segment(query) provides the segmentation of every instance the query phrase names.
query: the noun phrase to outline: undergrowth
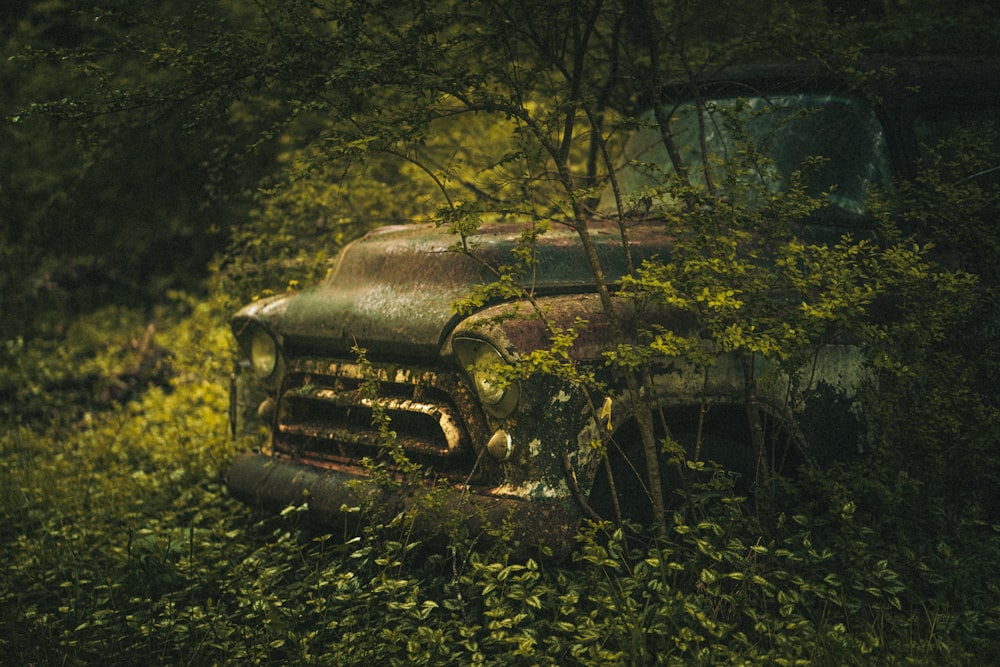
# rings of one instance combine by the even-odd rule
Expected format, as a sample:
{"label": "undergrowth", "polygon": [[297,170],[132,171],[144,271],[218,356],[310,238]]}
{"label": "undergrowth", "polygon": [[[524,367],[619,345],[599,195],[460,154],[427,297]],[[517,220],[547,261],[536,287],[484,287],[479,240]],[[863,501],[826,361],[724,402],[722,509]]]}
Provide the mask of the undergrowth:
{"label": "undergrowth", "polygon": [[1000,633],[1000,588],[991,573],[1000,555],[999,530],[975,503],[959,506],[925,492],[924,482],[872,460],[839,466],[788,485],[774,521],[761,522],[720,477],[689,501],[689,514],[675,516],[669,536],[650,540],[629,529],[587,523],[580,531],[575,555],[564,561],[516,558],[496,539],[489,548],[467,535],[453,535],[447,546],[424,544],[400,529],[404,515],[355,537],[319,533],[298,510],[260,517],[227,496],[222,480],[229,459],[256,444],[253,438],[231,439],[226,422],[230,344],[222,322],[228,305],[217,298],[201,304],[181,295],[157,319],[155,341],[170,372],[145,376],[125,393],[106,392],[131,367],[148,323],[135,312],[112,308],[79,320],[60,341],[7,341],[0,381],[5,398],[0,451],[0,664],[469,664],[474,665],[687,664],[967,664],[997,652]]}

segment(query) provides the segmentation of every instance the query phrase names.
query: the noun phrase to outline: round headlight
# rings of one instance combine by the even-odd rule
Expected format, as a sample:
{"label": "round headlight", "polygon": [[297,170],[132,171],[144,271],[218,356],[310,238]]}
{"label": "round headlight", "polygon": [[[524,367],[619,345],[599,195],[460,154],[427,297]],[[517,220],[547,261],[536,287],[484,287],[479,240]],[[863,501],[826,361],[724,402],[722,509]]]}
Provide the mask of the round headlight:
{"label": "round headlight", "polygon": [[497,376],[503,360],[496,351],[484,345],[479,347],[470,370],[475,388],[483,402],[491,405],[501,402],[507,389]]}
{"label": "round headlight", "polygon": [[502,378],[503,369],[510,367],[498,350],[483,340],[469,338],[458,338],[452,343],[455,353],[465,370],[485,410],[494,416],[503,418],[510,414],[516,406],[520,394],[516,382],[506,381]]}
{"label": "round headlight", "polygon": [[272,336],[262,329],[256,329],[253,334],[250,346],[250,360],[253,368],[258,377],[265,379],[273,374],[277,364],[277,349],[276,344]]}

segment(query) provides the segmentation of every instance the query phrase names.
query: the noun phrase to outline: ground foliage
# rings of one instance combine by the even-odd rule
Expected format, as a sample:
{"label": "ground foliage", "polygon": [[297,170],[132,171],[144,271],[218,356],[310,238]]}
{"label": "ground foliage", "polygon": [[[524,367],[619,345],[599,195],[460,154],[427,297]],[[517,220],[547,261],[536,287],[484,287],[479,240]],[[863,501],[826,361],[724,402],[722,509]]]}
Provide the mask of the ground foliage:
{"label": "ground foliage", "polygon": [[[723,476],[698,488],[688,516],[675,516],[669,534],[653,541],[629,539],[632,530],[593,525],[582,528],[577,552],[567,561],[516,558],[501,546],[488,547],[457,531],[445,547],[419,543],[406,528],[413,517],[401,515],[356,537],[316,533],[294,509],[277,516],[256,516],[226,495],[220,479],[228,459],[254,443],[228,436],[224,391],[230,342],[218,323],[224,300],[196,303],[179,299],[161,329],[171,342],[173,375],[166,388],[150,388],[119,405],[83,409],[46,400],[52,411],[43,418],[5,417],[0,464],[3,500],[0,592],[0,649],[9,664],[255,664],[259,663],[352,664],[375,661],[392,664],[964,664],[995,651],[1000,622],[992,565],[1000,554],[1000,532],[975,503],[956,504],[926,490],[935,481],[927,469],[907,472],[890,455],[836,467],[783,487],[782,503],[790,509],[764,530]],[[5,363],[5,383],[44,375],[48,352],[25,344],[18,369]],[[120,363],[118,352],[94,338],[70,345],[66,352],[108,368]],[[119,311],[100,328],[125,340],[142,334],[142,321]]]}

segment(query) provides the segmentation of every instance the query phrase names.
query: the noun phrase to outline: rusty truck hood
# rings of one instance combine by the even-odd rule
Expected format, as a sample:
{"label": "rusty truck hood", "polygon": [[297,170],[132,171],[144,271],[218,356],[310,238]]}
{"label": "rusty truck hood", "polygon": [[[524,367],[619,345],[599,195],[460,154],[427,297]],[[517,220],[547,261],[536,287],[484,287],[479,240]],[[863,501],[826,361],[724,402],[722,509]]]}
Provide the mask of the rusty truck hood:
{"label": "rusty truck hood", "polygon": [[[460,318],[453,309],[457,300],[469,296],[474,287],[496,279],[490,268],[513,262],[511,252],[526,229],[521,223],[485,226],[466,240],[471,255],[459,251],[460,238],[445,228],[421,224],[379,229],[346,246],[339,256],[329,276],[322,283],[291,298],[280,321],[274,323],[288,346],[306,347],[317,352],[339,353],[357,345],[391,355],[436,355],[448,334]],[[534,249],[537,259],[531,274],[519,277],[524,285],[530,284],[538,294],[567,293],[593,290],[594,280],[579,237],[571,228],[557,228],[539,237]],[[597,224],[590,229],[608,281],[613,280],[627,272],[618,226]],[[651,225],[641,225],[629,231],[634,262],[666,251],[670,241],[663,231]]]}

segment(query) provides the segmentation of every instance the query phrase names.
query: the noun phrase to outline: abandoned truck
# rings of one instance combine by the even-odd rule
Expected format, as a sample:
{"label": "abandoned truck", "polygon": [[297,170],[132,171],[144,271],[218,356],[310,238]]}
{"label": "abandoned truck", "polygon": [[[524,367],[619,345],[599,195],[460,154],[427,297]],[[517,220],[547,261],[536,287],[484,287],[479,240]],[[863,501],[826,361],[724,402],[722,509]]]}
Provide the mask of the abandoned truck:
{"label": "abandoned truck", "polygon": [[[302,292],[261,299],[236,312],[231,325],[243,357],[233,384],[231,412],[235,419],[247,411],[247,398],[271,431],[266,447],[237,457],[226,477],[231,494],[251,504],[273,507],[308,504],[309,514],[326,523],[395,512],[406,505],[406,488],[372,482],[371,468],[387,438],[373,417],[385,414],[396,445],[431,478],[455,491],[450,505],[479,525],[510,521],[519,540],[563,550],[584,516],[605,516],[647,493],[637,426],[629,407],[629,391],[604,360],[615,343],[580,236],[572,228],[556,226],[536,239],[530,279],[534,306],[545,318],[525,316],[524,303],[494,299],[460,315],[454,304],[494,277],[488,267],[507,263],[524,230],[523,223],[485,224],[465,240],[470,253],[456,251],[457,236],[445,227],[417,223],[378,229],[344,247],[323,283]],[[811,155],[824,157],[813,188],[828,201],[823,214],[802,222],[806,238],[836,238],[843,233],[866,234],[866,198],[871,190],[911,176],[922,145],[972,120],[997,119],[997,79],[984,79],[980,66],[897,63],[875,95],[863,95],[839,79],[769,67],[699,85],[697,104],[679,98],[668,105],[674,148],[688,161],[703,160],[702,150],[724,151],[733,141],[711,115],[739,111],[749,118],[743,126],[774,168],[776,188]],[[743,367],[732,356],[722,355],[702,369],[669,357],[652,364],[652,392],[642,397],[668,416],[672,436],[693,458],[696,432],[700,458],[718,460],[734,471],[752,471]],[[789,451],[773,455],[792,464],[824,458],[824,452],[861,447],[867,432],[855,397],[869,376],[855,347],[832,343],[817,350],[804,381],[799,377],[796,413],[789,426],[787,387],[761,393],[759,405],[775,447],[784,442]],[[566,355],[601,378],[605,391],[596,397],[556,373],[500,378],[506,368],[552,342],[547,323],[578,332]],[[627,319],[628,303],[614,287],[629,271],[618,223],[595,214],[588,228],[616,305]],[[626,219],[632,260],[669,258],[672,240],[654,211]],[[672,163],[657,131],[628,143],[630,165],[654,163],[663,180],[670,177]],[[656,324],[663,330],[691,328],[684,318],[663,310]],[[620,179],[627,189],[642,180],[637,171]]]}

